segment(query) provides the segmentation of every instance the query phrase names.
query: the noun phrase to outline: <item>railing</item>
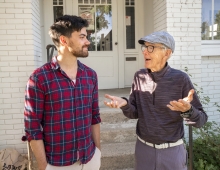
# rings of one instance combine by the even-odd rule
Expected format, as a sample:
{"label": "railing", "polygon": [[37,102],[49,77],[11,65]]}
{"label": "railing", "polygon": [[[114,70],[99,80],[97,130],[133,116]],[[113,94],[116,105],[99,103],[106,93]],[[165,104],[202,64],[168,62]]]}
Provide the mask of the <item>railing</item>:
{"label": "railing", "polygon": [[46,46],[47,52],[47,62],[51,61],[51,60],[53,56],[54,50],[57,50],[56,46],[51,44],[49,44]]}

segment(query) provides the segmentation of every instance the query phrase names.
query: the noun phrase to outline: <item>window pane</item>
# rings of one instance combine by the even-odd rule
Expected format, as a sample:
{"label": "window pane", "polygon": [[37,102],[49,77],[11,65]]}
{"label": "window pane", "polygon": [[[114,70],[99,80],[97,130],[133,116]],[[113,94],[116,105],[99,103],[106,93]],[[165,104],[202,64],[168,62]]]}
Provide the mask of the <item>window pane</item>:
{"label": "window pane", "polygon": [[96,22],[97,40],[97,51],[112,51],[112,14],[111,5],[103,5],[101,6],[97,6],[96,9]]}
{"label": "window pane", "polygon": [[96,4],[100,4],[100,0],[96,0]]}
{"label": "window pane", "polygon": [[220,2],[219,0],[215,0],[214,3],[214,18],[213,33],[213,38],[216,40],[220,40]]}
{"label": "window pane", "polygon": [[81,4],[83,3],[83,0],[78,0],[78,3]]}
{"label": "window pane", "polygon": [[129,49],[135,49],[135,8],[133,7],[126,7],[126,48]]}
{"label": "window pane", "polygon": [[208,0],[202,0],[202,19],[201,32],[201,36],[202,40],[211,40],[212,38],[212,1]]}
{"label": "window pane", "polygon": [[88,0],[84,0],[84,4],[88,4],[89,3]]}
{"label": "window pane", "polygon": [[53,5],[57,5],[57,0],[53,0]]}
{"label": "window pane", "polygon": [[87,29],[87,37],[90,42],[89,52],[90,51],[96,51],[96,45],[95,28],[94,12],[95,10],[93,9],[95,9],[93,5],[79,5],[79,16],[80,16],[85,19],[89,22],[89,27]]}
{"label": "window pane", "polygon": [[96,13],[95,10],[95,6],[93,5],[79,5],[79,16],[89,21],[89,26],[87,29],[87,37],[90,42],[89,52],[90,51],[112,51],[112,14],[111,5],[100,5],[96,6]]}
{"label": "window pane", "polygon": [[62,16],[63,16],[63,6],[55,6],[53,7],[54,15],[54,21],[58,18]]}
{"label": "window pane", "polygon": [[125,5],[129,5],[129,0],[126,0]]}
{"label": "window pane", "polygon": [[94,0],[90,0],[90,3],[93,4],[94,4]]}
{"label": "window pane", "polygon": [[107,4],[111,4],[111,0],[107,0]]}
{"label": "window pane", "polygon": [[63,5],[63,0],[59,0],[59,5]]}

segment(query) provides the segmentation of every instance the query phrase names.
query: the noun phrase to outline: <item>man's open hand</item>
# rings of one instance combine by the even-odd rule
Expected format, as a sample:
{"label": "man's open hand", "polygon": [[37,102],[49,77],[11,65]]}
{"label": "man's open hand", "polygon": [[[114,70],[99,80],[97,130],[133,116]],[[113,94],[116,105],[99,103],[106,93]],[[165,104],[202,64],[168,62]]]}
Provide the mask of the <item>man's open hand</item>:
{"label": "man's open hand", "polygon": [[124,99],[120,97],[114,96],[108,95],[110,94],[105,94],[105,98],[112,100],[108,102],[104,101],[104,104],[109,107],[112,108],[119,108],[126,105],[127,103],[128,102]]}
{"label": "man's open hand", "polygon": [[188,96],[182,99],[180,99],[177,101],[173,100],[175,101],[171,101],[169,102],[171,103],[166,106],[169,107],[171,110],[176,111],[184,112],[188,111],[191,107],[191,104],[190,103],[193,99],[194,89],[191,89],[188,94]]}

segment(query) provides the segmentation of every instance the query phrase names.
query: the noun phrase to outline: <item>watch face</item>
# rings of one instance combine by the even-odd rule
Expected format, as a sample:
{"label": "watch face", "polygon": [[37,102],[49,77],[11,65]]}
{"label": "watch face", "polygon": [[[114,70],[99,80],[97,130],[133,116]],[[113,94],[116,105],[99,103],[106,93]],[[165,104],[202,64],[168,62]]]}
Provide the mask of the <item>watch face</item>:
{"label": "watch face", "polygon": [[183,112],[179,115],[184,118],[190,118],[193,110],[192,107],[191,105],[191,107],[188,111],[184,112]]}
{"label": "watch face", "polygon": [[189,112],[185,113],[181,113],[180,116],[184,118],[190,118],[191,117],[191,113]]}

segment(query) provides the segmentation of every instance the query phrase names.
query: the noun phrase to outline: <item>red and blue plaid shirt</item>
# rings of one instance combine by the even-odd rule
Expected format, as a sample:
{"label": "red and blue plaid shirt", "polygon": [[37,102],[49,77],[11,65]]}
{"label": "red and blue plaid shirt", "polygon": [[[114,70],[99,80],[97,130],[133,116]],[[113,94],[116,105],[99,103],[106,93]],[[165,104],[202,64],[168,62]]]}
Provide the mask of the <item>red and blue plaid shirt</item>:
{"label": "red and blue plaid shirt", "polygon": [[92,139],[91,129],[91,125],[97,124],[101,122],[98,103],[98,86],[96,73],[90,68],[84,65],[78,60],[78,67],[76,79],[76,84],[71,80],[60,67],[57,62],[56,57],[54,57],[51,62],[44,65],[33,72],[28,81],[25,94],[25,105],[24,114],[25,130],[28,141],[35,140],[43,140],[44,142],[46,155],[48,163],[49,163],[55,166],[65,166],[74,164],[79,159],[84,164],[91,160],[95,150],[95,145]]}

